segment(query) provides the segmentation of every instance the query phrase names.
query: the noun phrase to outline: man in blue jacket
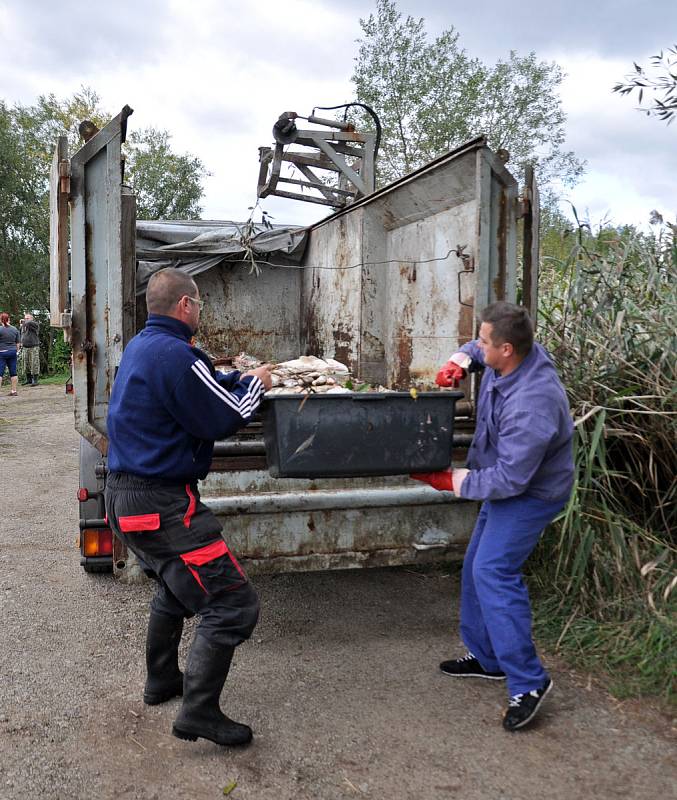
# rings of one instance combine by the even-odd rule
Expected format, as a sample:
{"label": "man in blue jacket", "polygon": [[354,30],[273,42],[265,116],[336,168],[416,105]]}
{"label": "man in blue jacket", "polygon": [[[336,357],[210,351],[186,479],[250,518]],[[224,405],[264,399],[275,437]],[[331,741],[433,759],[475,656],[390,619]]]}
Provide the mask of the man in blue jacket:
{"label": "man in blue jacket", "polygon": [[[193,278],[171,267],[154,273],[147,286],[146,301],[149,314],[145,327],[125,348],[112,391],[107,422],[109,442],[108,459],[109,472],[105,495],[108,520],[115,534],[152,570],[159,584],[151,603],[146,645],[147,678],[143,701],[153,705],[183,694],[183,703],[173,726],[173,735],[183,739],[205,738],[222,745],[247,744],[253,736],[250,727],[228,719],[220,710],[219,699],[236,646],[250,636],[258,620],[259,598],[224,540],[218,520],[200,500],[196,481],[206,476],[212,459],[214,440],[230,436],[249,422],[272,382],[266,366],[246,373],[217,374],[207,355],[190,343],[198,327],[202,302]],[[178,651],[184,619],[199,614],[200,619],[183,674],[178,668]]]}
{"label": "man in blue jacket", "polygon": [[573,484],[572,423],[566,395],[550,357],[541,345],[533,341],[533,324],[525,308],[499,301],[483,309],[478,339],[463,346],[437,374],[437,385],[452,387],[469,372],[484,369],[478,398],[476,429],[468,455],[468,468],[413,476],[440,490],[454,491],[458,496],[483,502],[463,563],[461,598],[461,634],[468,651],[464,657],[440,663],[441,672],[454,677],[476,677],[494,680],[507,680],[510,698],[502,725],[509,730],[516,730],[530,723],[553,684],[537,655],[531,635],[531,612],[527,589],[522,580],[522,566],[535,547],[543,530],[566,505]]}

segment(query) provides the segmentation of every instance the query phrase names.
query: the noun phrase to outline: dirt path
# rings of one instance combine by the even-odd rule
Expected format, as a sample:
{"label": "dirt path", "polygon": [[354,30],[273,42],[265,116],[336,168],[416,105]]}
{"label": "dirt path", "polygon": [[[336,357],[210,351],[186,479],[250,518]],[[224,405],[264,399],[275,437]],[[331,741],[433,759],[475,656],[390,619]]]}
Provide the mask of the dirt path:
{"label": "dirt path", "polygon": [[221,701],[226,711],[255,728],[255,744],[236,753],[206,742],[184,743],[168,735],[178,701],[150,709],[141,703],[143,643],[149,587],[124,587],[107,576],[88,576],[79,568],[76,546],[77,437],[72,428],[71,400],[60,387],[38,387],[10,399],[4,386],[0,395],[1,510],[0,540],[0,798],[199,800],[223,797],[223,787],[236,780],[233,800],[332,800],[340,798],[459,798],[477,800],[676,797],[677,774],[667,718],[638,704],[618,704],[549,657],[556,688],[536,725],[520,734],[507,734],[500,726],[505,688],[499,685],[449,679],[436,670],[439,659],[457,654],[458,573],[440,570],[424,574],[403,569],[308,574],[255,579],[262,598],[262,618],[253,640],[241,648]]}

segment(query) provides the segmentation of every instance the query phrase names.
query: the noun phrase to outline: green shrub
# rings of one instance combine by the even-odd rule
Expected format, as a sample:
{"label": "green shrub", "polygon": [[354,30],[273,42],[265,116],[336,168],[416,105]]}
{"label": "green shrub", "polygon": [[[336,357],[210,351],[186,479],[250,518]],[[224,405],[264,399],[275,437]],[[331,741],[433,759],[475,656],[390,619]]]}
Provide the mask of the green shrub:
{"label": "green shrub", "polygon": [[530,564],[531,580],[537,591],[536,631],[588,664],[593,659],[612,673],[618,693],[638,692],[674,694],[677,658],[677,548],[673,533],[677,527],[675,465],[677,461],[676,355],[677,351],[677,263],[674,226],[653,237],[632,229],[603,228],[594,235],[581,226],[574,246],[567,258],[544,262],[539,313],[540,337],[554,356],[567,391],[575,420],[575,455],[577,478],[569,504],[543,539]]}
{"label": "green shrub", "polygon": [[49,352],[49,374],[56,374],[69,373],[70,371],[72,348],[65,340],[63,330],[54,328],[50,328],[51,340],[51,346]]}

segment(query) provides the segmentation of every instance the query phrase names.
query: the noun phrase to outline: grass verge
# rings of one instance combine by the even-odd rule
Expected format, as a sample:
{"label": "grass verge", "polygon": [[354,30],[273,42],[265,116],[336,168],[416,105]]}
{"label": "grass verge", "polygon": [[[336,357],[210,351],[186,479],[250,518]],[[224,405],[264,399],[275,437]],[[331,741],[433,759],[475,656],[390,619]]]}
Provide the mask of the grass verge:
{"label": "grass verge", "polygon": [[537,637],[576,664],[608,673],[611,691],[618,696],[657,695],[675,704],[677,677],[677,484],[677,361],[677,249],[675,242],[676,225],[657,235],[605,228],[594,234],[580,225],[576,244],[566,258],[546,263],[541,286],[540,333],[557,364],[574,414],[575,485],[568,506],[547,532],[528,565],[535,609],[534,627]]}

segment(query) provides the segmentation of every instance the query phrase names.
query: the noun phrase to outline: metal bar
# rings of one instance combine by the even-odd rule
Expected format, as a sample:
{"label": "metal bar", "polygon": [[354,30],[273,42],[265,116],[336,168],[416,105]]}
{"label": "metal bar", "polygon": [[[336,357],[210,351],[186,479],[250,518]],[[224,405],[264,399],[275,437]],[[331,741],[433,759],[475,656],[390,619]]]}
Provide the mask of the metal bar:
{"label": "metal bar", "polygon": [[[330,570],[415,565],[440,562],[440,550],[419,550],[411,545],[406,547],[360,550],[351,549],[332,553],[309,553],[302,555],[267,556],[263,558],[238,555],[239,560],[245,564],[248,575],[274,574],[300,572],[307,572],[313,570]],[[444,549],[444,561],[462,561],[467,544],[465,539],[451,541]]]}
{"label": "metal bar", "polygon": [[[325,132],[318,129],[305,129],[303,130],[298,130],[296,139],[294,140],[294,144],[297,144],[304,140],[312,140],[314,142],[316,137],[321,137],[324,141],[345,142],[355,142],[359,144],[363,144],[365,140],[366,136],[355,132]],[[315,146],[314,143],[309,146]]]}
{"label": "metal bar", "polygon": [[[339,153],[353,157],[363,159],[364,146],[358,147],[354,147],[340,142],[334,141],[323,135],[322,140],[329,141],[332,149]],[[303,137],[300,139],[296,139],[293,144],[306,147],[316,147],[315,140],[307,137]]]}
{"label": "metal bar", "polygon": [[294,151],[287,151],[284,155],[284,160],[298,166],[303,165],[335,172],[339,172],[338,168],[327,158],[319,153],[317,156],[308,155]]}
{"label": "metal bar", "polygon": [[50,176],[50,324],[55,327],[62,327],[64,313],[69,304],[68,299],[68,199],[70,188],[70,168],[68,160],[68,147],[67,136],[58,137],[53,159]]}
{"label": "metal bar", "polygon": [[344,122],[334,119],[327,119],[312,115],[306,118],[307,121],[313,124],[317,124],[339,129],[345,131],[354,131],[355,129],[353,123]]}
{"label": "metal bar", "polygon": [[468,502],[458,498],[450,492],[441,492],[426,486],[402,487],[404,488],[359,489],[328,491],[305,491],[270,494],[248,494],[220,497],[203,497],[202,501],[217,515],[230,516],[245,514],[260,514],[300,512],[339,509],[375,508],[430,505],[460,502]]}
{"label": "metal bar", "polygon": [[224,457],[240,455],[260,455],[265,454],[265,448],[263,440],[239,441],[224,441],[215,443],[213,454],[216,457]]}
{"label": "metal bar", "polygon": [[476,150],[476,242],[475,251],[477,255],[475,263],[476,279],[474,298],[476,312],[492,302],[491,278],[492,274],[491,229],[492,218],[491,169],[486,156],[486,147]]}
{"label": "metal bar", "polygon": [[264,197],[273,194],[277,196],[284,197],[296,200],[300,199],[309,202],[335,207],[337,203],[322,198],[302,195],[300,194],[274,189],[276,190],[268,190],[264,193],[262,192],[259,196]]}
{"label": "metal bar", "polygon": [[362,148],[362,159],[360,164],[359,173],[365,184],[368,188],[369,192],[374,192],[376,188],[375,177],[375,165],[374,161],[375,143],[375,137],[368,134],[365,138],[365,142]]}
{"label": "metal bar", "polygon": [[539,195],[533,165],[527,165],[525,169],[525,184],[524,189],[526,210],[523,226],[523,261],[522,284],[522,304],[529,310],[535,325],[537,321],[538,301],[539,234]]}
{"label": "metal bar", "polygon": [[[107,367],[106,387],[108,395],[112,387],[116,370],[120,363],[123,349],[124,312],[127,308],[128,297],[124,293],[125,281],[122,252],[123,230],[122,201],[122,171],[120,146],[123,140],[121,135],[119,145],[107,147],[107,174],[106,186],[109,199],[106,218],[107,231],[107,266],[106,309],[103,322],[106,328],[104,334],[107,345],[105,356]],[[133,271],[135,274],[135,262],[133,262]],[[99,271],[98,280],[102,277]]]}
{"label": "metal bar", "polygon": [[321,137],[313,137],[316,144],[325,154],[329,158],[333,161],[355,186],[363,196],[369,192],[362,179],[331,146],[328,142]]}
{"label": "metal bar", "polygon": [[278,179],[278,183],[286,183],[318,190],[331,199],[338,199],[330,196],[329,193],[334,193],[346,196],[354,196],[355,193],[347,190],[335,189],[326,185],[290,178],[280,177]]}
{"label": "metal bar", "polygon": [[[244,440],[222,441],[215,443],[213,453],[214,457],[248,456],[265,454],[265,447],[263,439],[254,439],[250,440]],[[473,436],[467,433],[454,433],[452,440],[453,447],[468,447],[471,443]]]}
{"label": "metal bar", "polygon": [[[297,164],[296,167],[303,176],[304,174],[312,184],[329,200],[333,200],[337,197],[335,193],[340,193],[344,190],[337,188],[333,188],[325,185],[315,173],[310,168],[302,164]],[[354,193],[350,192],[351,197]]]}

